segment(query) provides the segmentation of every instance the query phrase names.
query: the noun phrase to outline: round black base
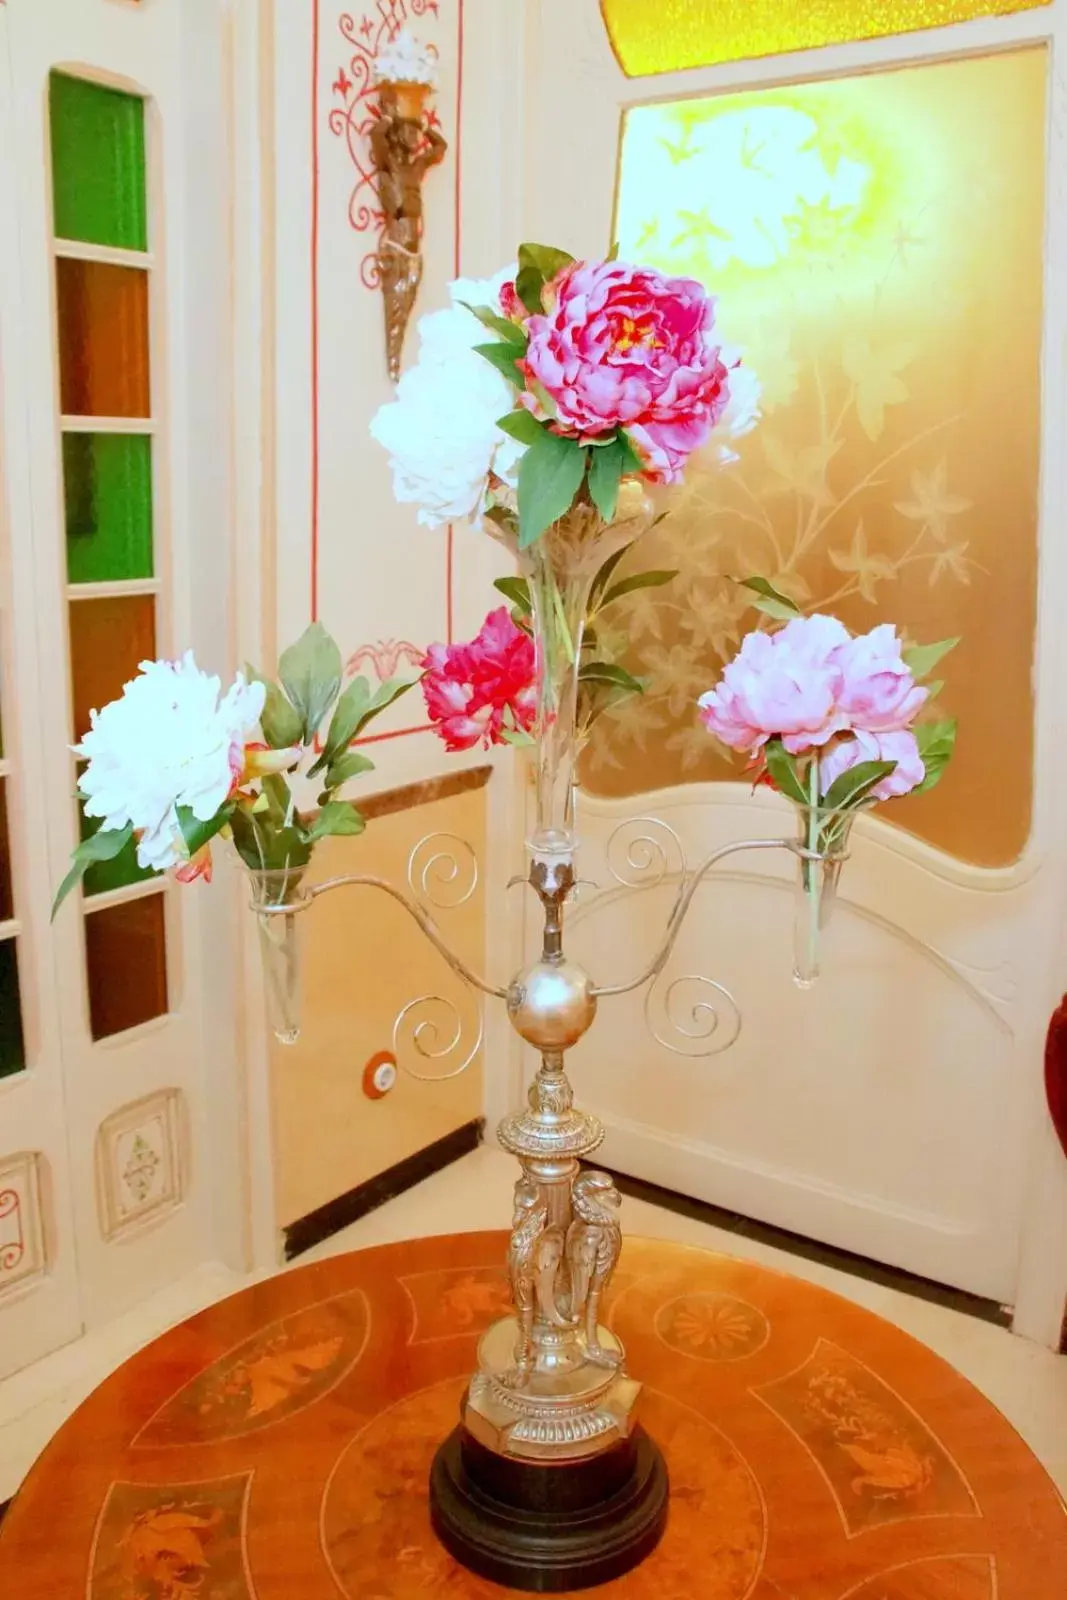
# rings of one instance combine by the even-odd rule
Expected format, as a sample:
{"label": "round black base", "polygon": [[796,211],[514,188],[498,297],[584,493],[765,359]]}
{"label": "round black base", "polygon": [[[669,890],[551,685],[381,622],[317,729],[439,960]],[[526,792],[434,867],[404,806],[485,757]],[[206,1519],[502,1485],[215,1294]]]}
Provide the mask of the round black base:
{"label": "round black base", "polygon": [[669,1487],[666,1464],[656,1444],[638,1427],[630,1439],[586,1462],[562,1464],[520,1462],[501,1457],[483,1447],[460,1426],[449,1437],[435,1455],[430,1480],[430,1504],[434,1531],[450,1554],[469,1570],[513,1589],[539,1593],[555,1593],[603,1584],[633,1569],[654,1550],[667,1523]]}

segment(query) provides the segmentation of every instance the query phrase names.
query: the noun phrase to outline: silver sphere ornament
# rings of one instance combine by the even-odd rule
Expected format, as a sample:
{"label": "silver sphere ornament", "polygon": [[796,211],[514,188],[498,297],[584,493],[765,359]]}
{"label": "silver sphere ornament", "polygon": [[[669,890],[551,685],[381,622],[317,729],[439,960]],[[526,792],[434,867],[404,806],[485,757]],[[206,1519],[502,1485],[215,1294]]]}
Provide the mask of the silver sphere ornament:
{"label": "silver sphere ornament", "polygon": [[596,1015],[597,1002],[590,976],[577,964],[564,960],[559,962],[540,961],[519,974],[510,985],[507,996],[507,1011],[513,1026],[523,1039],[542,1051],[568,1050],[588,1031]]}

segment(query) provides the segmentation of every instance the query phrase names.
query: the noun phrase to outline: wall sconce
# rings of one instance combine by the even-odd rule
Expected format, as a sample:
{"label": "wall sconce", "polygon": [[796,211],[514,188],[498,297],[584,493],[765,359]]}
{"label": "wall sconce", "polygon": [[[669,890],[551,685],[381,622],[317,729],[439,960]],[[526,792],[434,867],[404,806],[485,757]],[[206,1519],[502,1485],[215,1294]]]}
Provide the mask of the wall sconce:
{"label": "wall sconce", "polygon": [[384,302],[387,357],[390,376],[395,383],[399,379],[404,339],[422,277],[423,181],[427,172],[443,160],[448,147],[426,106],[437,84],[437,58],[405,29],[381,49],[375,61],[375,79],[379,92],[379,114],[370,132],[371,151],[378,178],[378,193],[385,221],[377,259]]}

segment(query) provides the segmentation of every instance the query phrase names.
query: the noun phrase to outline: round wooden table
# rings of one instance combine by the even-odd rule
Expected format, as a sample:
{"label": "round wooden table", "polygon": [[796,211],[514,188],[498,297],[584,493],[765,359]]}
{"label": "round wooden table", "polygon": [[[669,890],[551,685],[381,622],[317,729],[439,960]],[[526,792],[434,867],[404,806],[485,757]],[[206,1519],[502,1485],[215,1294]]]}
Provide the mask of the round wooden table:
{"label": "round wooden table", "polygon": [[[503,1233],[417,1240],[347,1255],[271,1279],[203,1312],[138,1354],[97,1391],[58,1434],[28,1478],[0,1530],[0,1593],[24,1600],[387,1600],[488,1598],[506,1592],[455,1567],[430,1533],[426,1484],[433,1450],[454,1423],[479,1334],[507,1307]],[[608,1320],[628,1346],[630,1370],[646,1384],[642,1417],[667,1454],[672,1480],[671,1520],[663,1544],[643,1568],[598,1593],[670,1600],[1062,1600],[1067,1588],[1067,1515],[1053,1484],[1008,1423],[980,1393],[933,1354],[888,1323],[806,1282],[699,1250],[639,1239],[628,1242],[612,1291]]]}

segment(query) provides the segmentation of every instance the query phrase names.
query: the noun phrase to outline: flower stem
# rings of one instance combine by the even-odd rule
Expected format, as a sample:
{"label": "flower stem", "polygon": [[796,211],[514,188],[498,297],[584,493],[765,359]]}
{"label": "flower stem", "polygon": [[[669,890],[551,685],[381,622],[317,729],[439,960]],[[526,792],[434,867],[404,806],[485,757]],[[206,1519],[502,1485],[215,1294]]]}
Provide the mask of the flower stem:
{"label": "flower stem", "polygon": [[[808,970],[812,981],[818,976],[820,901],[820,874],[818,861],[810,859],[807,863],[809,878],[809,947]],[[812,756],[809,770],[809,816],[808,849],[814,854],[818,853],[819,835],[819,811],[820,787],[819,764],[817,756]]]}

